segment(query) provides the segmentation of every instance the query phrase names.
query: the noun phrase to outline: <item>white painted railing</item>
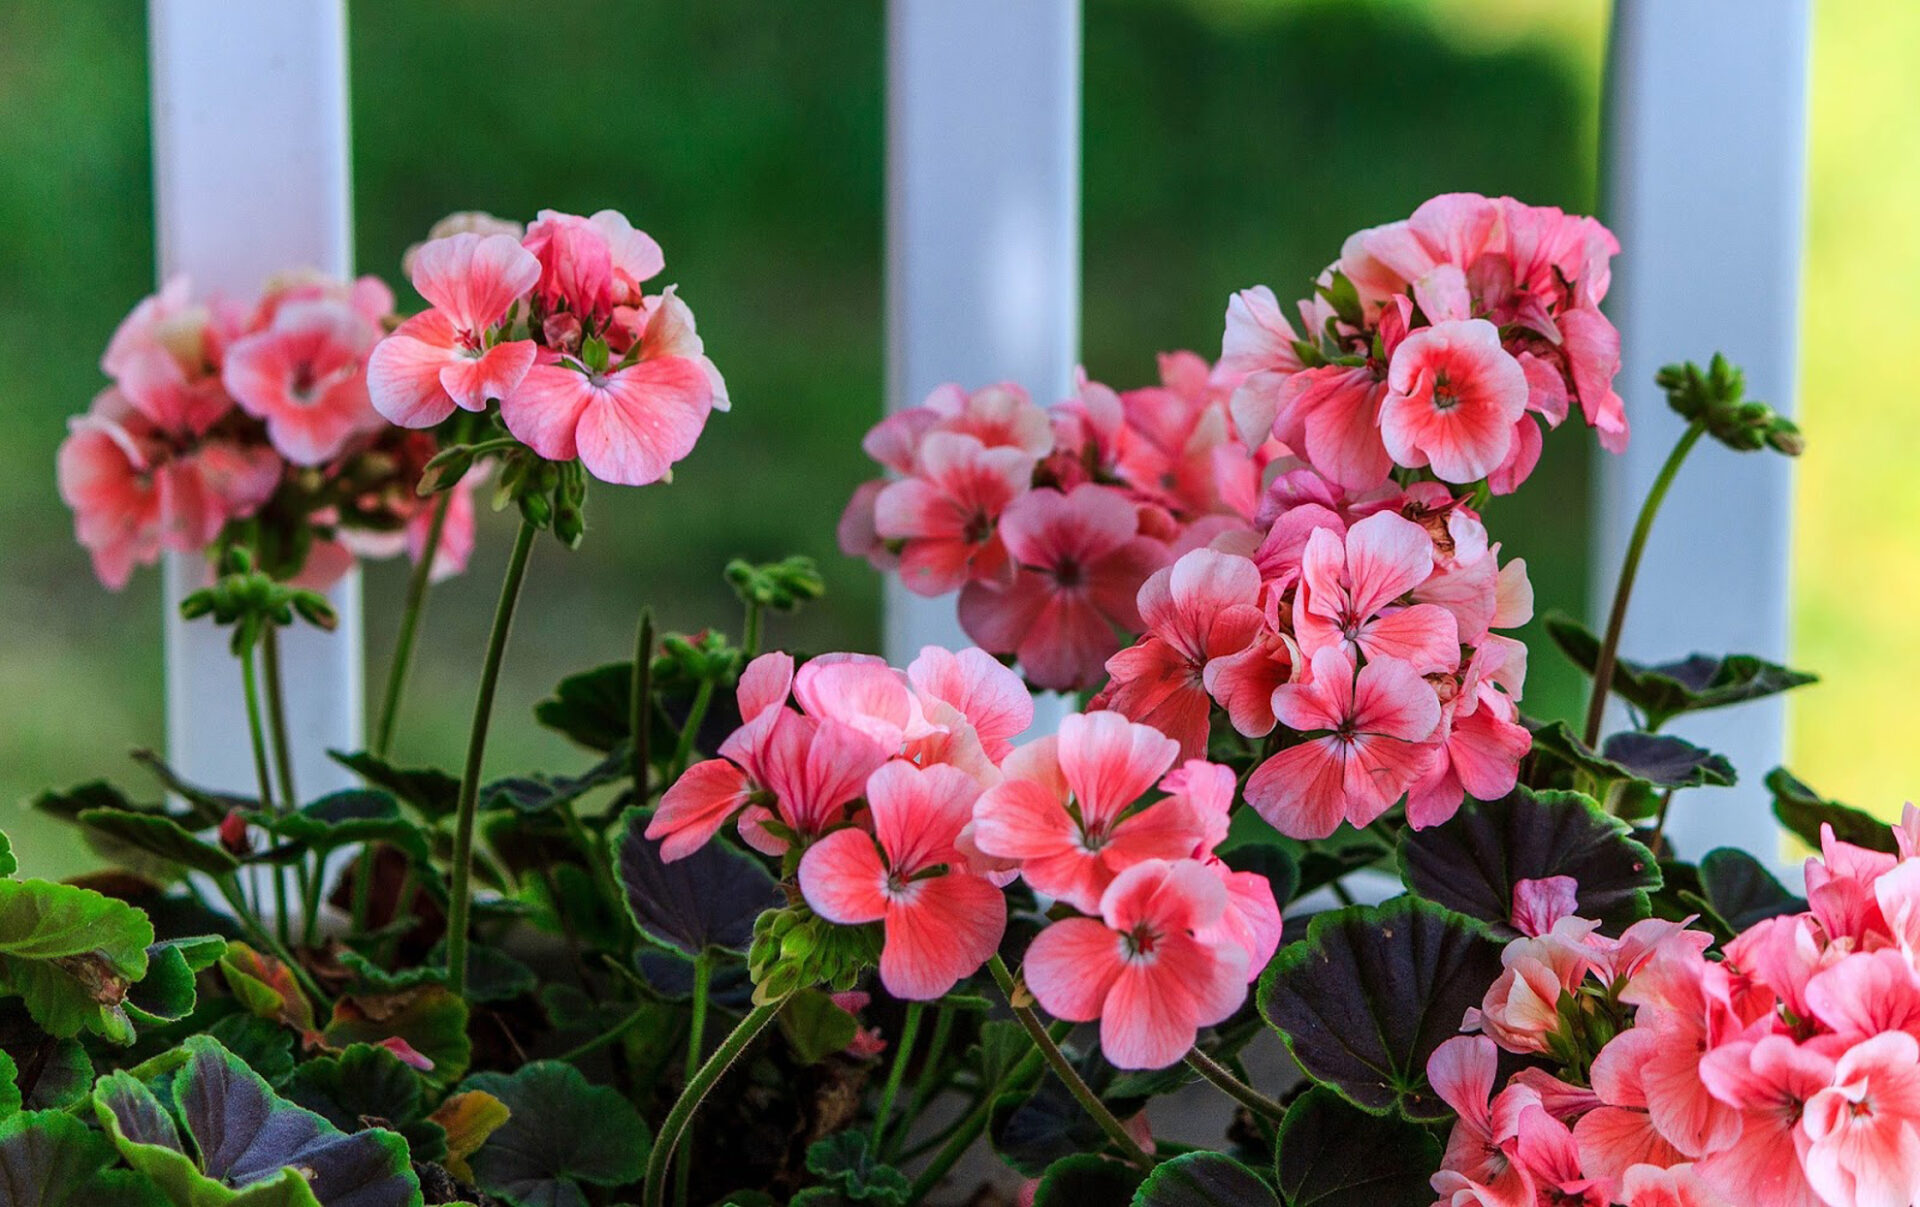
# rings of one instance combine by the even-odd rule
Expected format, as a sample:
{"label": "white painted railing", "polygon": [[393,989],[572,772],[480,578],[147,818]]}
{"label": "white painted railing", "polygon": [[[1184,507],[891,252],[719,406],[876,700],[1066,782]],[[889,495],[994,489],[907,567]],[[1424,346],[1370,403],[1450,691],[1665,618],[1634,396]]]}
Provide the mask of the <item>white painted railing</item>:
{"label": "white painted railing", "polygon": [[[1803,199],[1808,0],[1618,0],[1612,60],[1608,216],[1626,244],[1611,305],[1628,350],[1622,382],[1637,429],[1632,452],[1603,468],[1595,589],[1611,582],[1634,506],[1675,432],[1648,381],[1659,363],[1721,349],[1748,367],[1753,391],[1791,412]],[[914,405],[939,382],[1019,381],[1044,405],[1067,395],[1078,350],[1080,18],[1079,0],[891,0],[888,10],[888,405]],[[350,206],[343,0],[151,0],[156,193],[162,272],[191,271],[200,286],[250,294],[268,273],[301,262],[344,275],[350,268]],[[1648,554],[1624,649],[1638,658],[1731,648],[1777,657],[1785,654],[1790,474],[1784,461],[1706,449],[1680,480]],[[217,632],[173,620],[171,608],[198,569],[177,558],[167,568],[169,749],[184,774],[238,789],[250,782],[236,671]],[[361,704],[358,580],[334,592],[343,627],[331,637],[299,632],[286,642],[296,761],[305,793],[339,782],[321,751],[359,743]],[[1772,701],[1682,727],[1755,774],[1779,759],[1784,711]],[[1757,783],[1681,811],[1670,828],[1687,850],[1755,840],[1767,824]],[[929,642],[960,642],[951,600],[920,600],[889,582],[887,650],[898,658]]]}
{"label": "white painted railing", "polygon": [[[1635,430],[1626,455],[1602,460],[1593,567],[1594,615],[1603,616],[1637,507],[1683,427],[1651,382],[1659,365],[1721,351],[1747,370],[1749,393],[1792,415],[1797,387],[1798,300],[1803,241],[1809,30],[1809,0],[1617,0],[1611,60],[1605,217],[1624,244],[1608,306],[1623,335],[1624,364],[1619,385]],[[1792,480],[1790,461],[1773,453],[1735,454],[1706,440],[1687,462],[1656,523],[1639,575],[1621,653],[1641,661],[1708,653],[1753,653],[1784,662],[1787,654]],[[1680,721],[1674,731],[1731,758],[1746,778],[1736,789],[1700,789],[1675,808],[1668,830],[1682,852],[1696,857],[1716,845],[1763,847],[1771,821],[1761,775],[1783,759],[1785,711],[1778,697]]]}
{"label": "white painted railing", "polygon": [[[291,267],[309,266],[344,277],[353,266],[344,0],[151,0],[149,10],[158,260],[161,278],[187,272],[198,289],[250,299],[270,275]],[[178,600],[204,582],[204,563],[196,556],[169,555],[165,571],[168,748],[176,769],[193,782],[250,793],[254,780],[238,666],[227,647],[227,633],[205,620],[189,624],[178,619]],[[341,623],[332,635],[299,626],[281,638],[295,782],[304,797],[347,784],[352,777],[325,758],[327,747],[358,749],[362,727],[360,580],[356,571],[330,593]]]}

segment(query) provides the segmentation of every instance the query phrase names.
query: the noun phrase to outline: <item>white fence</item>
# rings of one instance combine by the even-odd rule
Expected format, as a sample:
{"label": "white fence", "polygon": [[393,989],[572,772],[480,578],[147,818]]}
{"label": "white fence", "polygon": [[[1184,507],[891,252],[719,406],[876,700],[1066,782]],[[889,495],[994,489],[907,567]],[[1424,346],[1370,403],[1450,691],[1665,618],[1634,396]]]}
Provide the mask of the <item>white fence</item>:
{"label": "white fence", "polygon": [[[1617,0],[1610,70],[1607,214],[1626,244],[1611,305],[1628,350],[1622,384],[1637,431],[1631,452],[1602,469],[1595,588],[1610,585],[1635,505],[1675,433],[1648,381],[1658,363],[1723,350],[1748,367],[1753,391],[1791,413],[1794,392],[1809,30],[1808,0]],[[1080,0],[891,0],[888,12],[888,405],[913,405],[937,382],[1019,381],[1044,403],[1066,395],[1078,353]],[[343,275],[351,269],[349,159],[343,0],[150,0],[160,268],[191,272],[202,286],[251,292],[271,270],[305,262]],[[1790,470],[1781,458],[1739,458],[1708,446],[1682,478],[1652,539],[1624,652],[1654,658],[1725,646],[1782,659],[1786,643]],[[181,624],[172,609],[195,569],[176,559],[168,569],[168,737],[173,760],[190,778],[243,789],[251,774],[233,664],[210,626]],[[337,783],[322,750],[357,745],[362,725],[358,578],[334,593],[344,623],[331,638],[296,632],[286,644],[296,759],[303,793]],[[1683,729],[1753,773],[1774,765],[1783,747],[1783,708],[1767,701]],[[1758,839],[1768,824],[1762,796],[1754,783],[1678,815],[1671,829],[1688,850]],[[950,600],[917,600],[892,586],[886,633],[891,654],[959,640]]]}

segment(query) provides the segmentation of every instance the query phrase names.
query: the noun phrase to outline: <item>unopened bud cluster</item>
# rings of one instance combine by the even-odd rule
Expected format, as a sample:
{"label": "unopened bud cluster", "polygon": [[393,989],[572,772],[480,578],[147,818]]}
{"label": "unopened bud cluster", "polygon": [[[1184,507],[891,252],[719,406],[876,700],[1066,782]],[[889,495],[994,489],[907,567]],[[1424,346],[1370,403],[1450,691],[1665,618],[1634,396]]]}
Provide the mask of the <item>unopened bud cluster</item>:
{"label": "unopened bud cluster", "polygon": [[1717,352],[1705,371],[1691,361],[1661,368],[1655,382],[1666,392],[1671,409],[1689,421],[1701,423],[1714,438],[1735,451],[1755,451],[1769,447],[1787,456],[1799,456],[1805,449],[1805,439],[1797,425],[1764,402],[1746,399],[1744,373]]}
{"label": "unopened bud cluster", "polygon": [[337,626],[337,616],[322,593],[281,583],[259,568],[250,550],[238,546],[227,549],[222,558],[222,575],[212,585],[189,594],[179,605],[183,618],[190,620],[211,616],[216,624],[233,626],[232,652],[242,656],[255,645],[267,625],[291,626],[296,617],[329,632]]}

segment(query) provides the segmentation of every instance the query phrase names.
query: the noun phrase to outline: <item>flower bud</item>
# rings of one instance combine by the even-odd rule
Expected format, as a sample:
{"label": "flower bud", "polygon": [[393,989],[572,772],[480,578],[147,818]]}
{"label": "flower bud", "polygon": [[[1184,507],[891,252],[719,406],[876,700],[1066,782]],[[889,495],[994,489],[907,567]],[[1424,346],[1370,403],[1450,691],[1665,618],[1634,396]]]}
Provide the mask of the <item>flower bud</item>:
{"label": "flower bud", "polygon": [[579,507],[570,502],[563,502],[554,509],[552,526],[555,536],[570,549],[577,549],[582,542],[585,534],[584,514]]}
{"label": "flower bud", "polygon": [[415,487],[416,495],[426,497],[451,488],[461,480],[473,465],[473,453],[470,446],[462,444],[452,446],[442,450],[427,462]]}
{"label": "flower bud", "polygon": [[317,592],[306,590],[297,590],[291,596],[292,609],[310,624],[325,631],[334,631],[338,624],[337,614],[325,597]]}

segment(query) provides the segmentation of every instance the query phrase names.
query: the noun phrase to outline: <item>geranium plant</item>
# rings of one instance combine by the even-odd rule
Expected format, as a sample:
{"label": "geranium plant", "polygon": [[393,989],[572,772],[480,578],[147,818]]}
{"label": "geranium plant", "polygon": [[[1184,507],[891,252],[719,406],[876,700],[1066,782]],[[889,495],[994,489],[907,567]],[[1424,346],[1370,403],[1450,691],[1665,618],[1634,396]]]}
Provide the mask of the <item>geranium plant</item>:
{"label": "geranium plant", "polygon": [[[643,611],[631,656],[564,679],[533,716],[585,750],[580,767],[487,780],[481,769],[518,596],[539,532],[580,543],[588,483],[661,484],[729,395],[673,288],[647,293],[663,255],[619,214],[449,218],[407,263],[428,310],[400,321],[383,287],[298,279],[247,308],[169,288],[130,315],[103,365],[114,382],[61,450],[61,489],[109,586],[164,548],[206,554],[209,579],[184,610],[232,627],[248,701],[256,790],[211,792],[140,753],[167,799],[149,803],[98,781],[37,799],[118,866],[65,884],[0,878],[0,1180],[20,1203],[678,1205],[989,1203],[1187,1205],[1899,1205],[1920,1198],[1920,813],[1888,828],[1776,771],[1766,779],[1782,822],[1818,847],[1798,897],[1750,853],[1673,851],[1665,824],[1691,788],[1735,782],[1727,760],[1660,730],[1675,717],[1792,688],[1809,677],[1746,655],[1641,665],[1617,649],[1638,560],[1665,490],[1697,444],[1796,455],[1801,437],[1722,361],[1664,369],[1658,382],[1688,426],[1642,510],[1604,634],[1549,616],[1551,641],[1594,681],[1582,726],[1522,713],[1532,587],[1480,516],[1487,499],[1521,490],[1550,431],[1577,411],[1610,450],[1627,440],[1616,333],[1601,312],[1615,240],[1598,222],[1507,200],[1455,194],[1351,239],[1290,318],[1264,286],[1230,298],[1220,358],[1163,356],[1159,384],[1120,392],[1091,380],[1048,408],[1014,385],[949,386],[873,428],[865,446],[887,474],[853,493],[839,539],[923,595],[952,594],[974,649],[923,649],[903,668],[868,654],[767,650],[767,621],[821,595],[807,560],[724,566],[743,616],[694,634],[660,633]],[[418,559],[372,747],[334,754],[365,786],[309,799],[292,782],[275,630],[331,617],[315,588],[355,557],[409,548]],[[458,775],[388,757],[429,581],[465,558],[476,488],[520,516]],[[1156,1137],[1152,1101],[1197,1085],[1224,1096],[1234,1120],[1213,1148]],[[1036,733],[1034,688],[1082,692],[1082,710]],[[989,1188],[959,1163],[985,1147],[1007,1168]]]}

